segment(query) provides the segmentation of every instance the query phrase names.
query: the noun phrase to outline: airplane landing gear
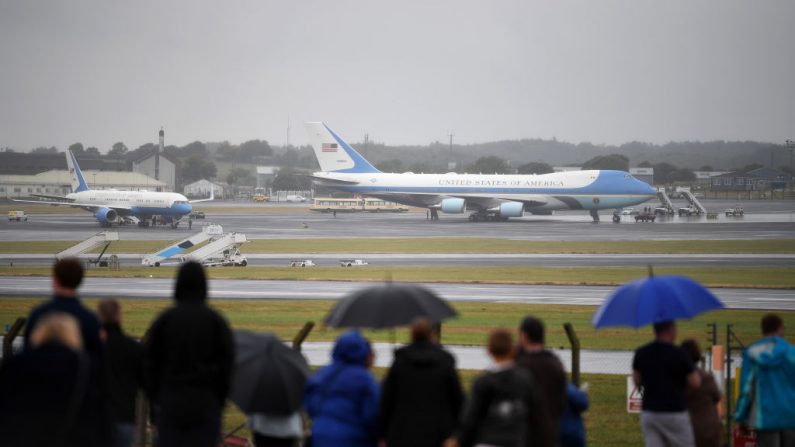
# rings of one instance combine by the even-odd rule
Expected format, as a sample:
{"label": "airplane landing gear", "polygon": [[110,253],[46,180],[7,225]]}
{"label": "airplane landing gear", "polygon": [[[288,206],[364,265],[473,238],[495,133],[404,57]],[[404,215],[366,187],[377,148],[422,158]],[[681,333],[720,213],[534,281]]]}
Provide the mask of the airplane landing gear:
{"label": "airplane landing gear", "polygon": [[593,219],[593,223],[599,223],[600,221],[598,210],[594,209],[593,209],[589,211],[589,213]]}
{"label": "airplane landing gear", "polygon": [[492,214],[480,211],[478,211],[469,215],[469,220],[473,222],[506,222],[510,219],[508,217],[504,217],[497,214]]}

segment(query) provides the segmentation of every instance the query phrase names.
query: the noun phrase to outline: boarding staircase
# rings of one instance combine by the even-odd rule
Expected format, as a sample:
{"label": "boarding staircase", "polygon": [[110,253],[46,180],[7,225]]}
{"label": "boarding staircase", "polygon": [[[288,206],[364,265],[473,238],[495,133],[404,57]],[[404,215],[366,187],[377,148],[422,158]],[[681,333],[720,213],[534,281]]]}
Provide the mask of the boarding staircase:
{"label": "boarding staircase", "polygon": [[155,253],[147,255],[142,258],[142,265],[149,266],[158,267],[166,260],[182,254],[189,249],[205,242],[213,238],[218,237],[223,235],[223,228],[219,225],[213,224],[209,224],[204,226],[200,232],[167,247]]}
{"label": "boarding staircase", "polygon": [[696,211],[696,215],[706,215],[707,211],[705,207],[701,203],[689,190],[684,190],[679,193],[689,202],[689,203]]}
{"label": "boarding staircase", "polygon": [[98,233],[85,240],[56,254],[55,259],[62,259],[70,257],[77,257],[94,249],[103,244],[105,245],[96,259],[89,259],[89,263],[93,263],[98,264],[106,251],[110,245],[112,241],[118,241],[119,237],[118,232],[106,231]]}
{"label": "boarding staircase", "polygon": [[664,188],[659,188],[657,191],[657,196],[663,208],[667,209],[667,214],[671,215],[675,214],[676,211],[672,202],[670,198]]}
{"label": "boarding staircase", "polygon": [[183,261],[193,260],[207,266],[223,265],[246,266],[248,261],[240,252],[240,248],[243,244],[248,242],[245,234],[239,233],[228,233],[214,239],[204,246],[182,257]]}

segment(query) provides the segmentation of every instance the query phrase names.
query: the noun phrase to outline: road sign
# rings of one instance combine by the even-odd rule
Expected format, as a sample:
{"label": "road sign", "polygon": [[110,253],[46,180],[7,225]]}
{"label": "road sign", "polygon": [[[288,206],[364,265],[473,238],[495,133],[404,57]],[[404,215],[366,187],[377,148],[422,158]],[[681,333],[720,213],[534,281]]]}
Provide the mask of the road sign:
{"label": "road sign", "polygon": [[628,413],[640,413],[642,406],[642,390],[638,387],[635,386],[632,376],[627,376],[627,409]]}

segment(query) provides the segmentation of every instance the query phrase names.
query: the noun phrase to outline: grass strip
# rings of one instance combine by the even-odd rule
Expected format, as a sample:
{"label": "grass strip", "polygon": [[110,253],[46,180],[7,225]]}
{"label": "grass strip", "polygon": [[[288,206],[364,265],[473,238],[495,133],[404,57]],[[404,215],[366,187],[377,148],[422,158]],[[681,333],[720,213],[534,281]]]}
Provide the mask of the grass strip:
{"label": "grass strip", "polygon": [[[330,239],[254,239],[243,246],[243,253],[406,253],[410,254],[439,253],[480,254],[543,254],[547,253],[596,254],[783,254],[795,253],[795,239],[759,240],[718,240],[612,241],[522,241],[492,238],[370,238]],[[0,253],[23,253],[52,254],[74,245],[77,241],[0,241]],[[174,241],[122,240],[111,244],[108,253],[150,253],[165,247]],[[182,233],[174,236],[175,240],[188,236]]]}
{"label": "grass strip", "polygon": [[[280,280],[325,280],[381,282],[389,278],[393,281],[406,282],[429,282],[546,285],[583,285],[616,286],[631,280],[646,277],[647,267],[557,267],[481,266],[447,267],[439,266],[400,266],[387,268],[368,266],[353,268],[331,267],[298,268],[282,267],[259,267],[249,266],[244,268],[208,268],[209,277],[216,279]],[[795,288],[795,267],[755,267],[733,268],[703,267],[655,267],[656,274],[679,274],[688,276],[710,287],[723,288]],[[88,270],[88,276],[136,278],[172,278],[175,274],[175,267],[123,267],[120,271],[96,268]],[[50,267],[22,266],[0,267],[0,276],[46,276],[50,274]]]}

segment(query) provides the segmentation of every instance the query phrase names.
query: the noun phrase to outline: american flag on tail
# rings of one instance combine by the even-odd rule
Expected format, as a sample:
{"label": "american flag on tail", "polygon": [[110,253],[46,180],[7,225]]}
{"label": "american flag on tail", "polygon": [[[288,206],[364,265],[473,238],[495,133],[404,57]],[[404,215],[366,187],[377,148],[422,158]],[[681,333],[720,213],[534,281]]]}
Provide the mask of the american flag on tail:
{"label": "american flag on tail", "polygon": [[323,143],[322,146],[322,152],[337,152],[338,145],[335,143]]}

